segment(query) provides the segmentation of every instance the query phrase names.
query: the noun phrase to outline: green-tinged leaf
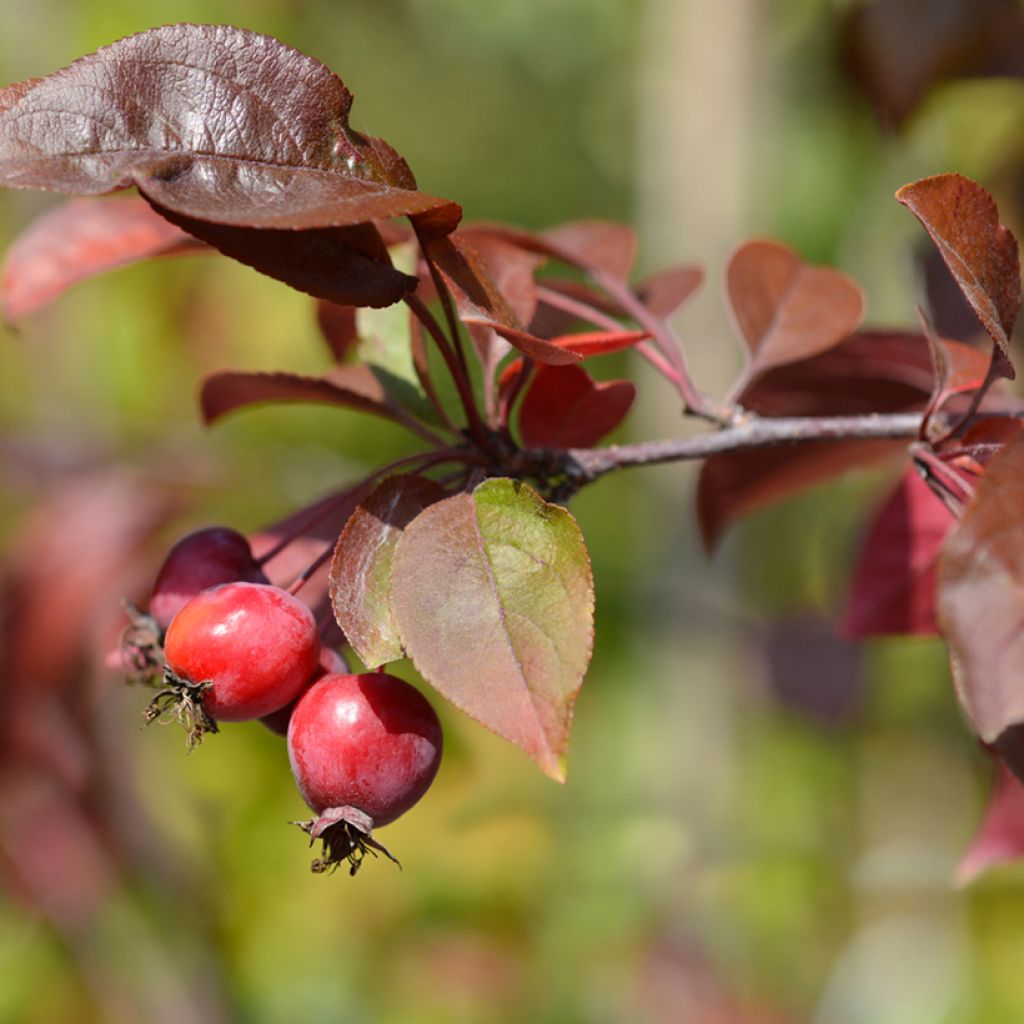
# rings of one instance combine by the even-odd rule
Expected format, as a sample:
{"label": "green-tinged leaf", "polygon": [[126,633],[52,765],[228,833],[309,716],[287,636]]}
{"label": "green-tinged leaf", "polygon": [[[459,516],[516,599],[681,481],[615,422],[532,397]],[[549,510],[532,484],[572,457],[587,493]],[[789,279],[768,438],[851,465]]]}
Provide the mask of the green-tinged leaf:
{"label": "green-tinged leaf", "polygon": [[504,738],[523,748],[551,778],[564,782],[566,753],[573,705],[590,658],[593,642],[593,585],[589,559],[578,524],[566,510],[546,502],[527,485],[499,477],[484,482],[471,494],[460,494],[430,506],[409,525],[397,544],[392,575],[392,606],[404,646],[425,678],[455,705]]}
{"label": "green-tinged leaf", "polygon": [[979,481],[974,498],[946,543],[940,563],[938,598],[939,622],[948,642],[958,695],[982,739],[993,743],[1006,728],[1024,722],[1024,514],[1024,436],[1017,435],[992,459]]}
{"label": "green-tinged leaf", "polygon": [[427,507],[445,497],[445,490],[430,479],[413,475],[403,475],[386,479],[356,507],[338,539],[330,570],[330,595],[336,619],[361,660],[372,669],[403,657],[404,653],[389,603],[390,585],[395,548],[406,526]]}
{"label": "green-tinged leaf", "polygon": [[[362,307],[356,311],[356,328],[358,340],[354,350],[355,361],[369,366],[377,380],[394,403],[421,419],[433,423],[437,423],[437,416],[426,395],[415,366],[410,335],[410,312],[402,302],[380,309]],[[397,270],[412,277],[416,272],[416,253],[413,244],[403,244],[390,248],[391,260]]]}

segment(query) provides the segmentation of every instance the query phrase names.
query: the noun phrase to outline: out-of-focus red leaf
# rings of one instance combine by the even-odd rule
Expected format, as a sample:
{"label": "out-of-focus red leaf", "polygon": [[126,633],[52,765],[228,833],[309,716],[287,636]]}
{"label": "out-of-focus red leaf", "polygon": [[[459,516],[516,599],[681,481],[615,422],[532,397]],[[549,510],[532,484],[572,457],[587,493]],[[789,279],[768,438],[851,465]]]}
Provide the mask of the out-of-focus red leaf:
{"label": "out-of-focus red leaf", "polygon": [[990,868],[1021,859],[1024,855],[1024,785],[1001,761],[997,766],[991,795],[980,826],[958,866],[956,873],[956,883],[962,886],[969,884]]}
{"label": "out-of-focus red leaf", "polygon": [[200,403],[205,423],[211,424],[230,412],[256,404],[283,402],[312,402],[344,407],[387,417],[394,415],[384,389],[368,367],[357,365],[334,366],[324,377],[312,377],[280,372],[221,371],[209,375],[201,382]]}
{"label": "out-of-focus red leaf", "polygon": [[356,309],[352,306],[339,304],[321,299],[317,304],[316,315],[320,332],[336,362],[344,362],[358,340],[356,321]]}
{"label": "out-of-focus red leaf", "polygon": [[446,497],[445,489],[428,478],[412,475],[403,475],[386,479],[356,507],[338,539],[331,565],[329,587],[335,618],[366,667],[375,668],[403,657],[404,653],[390,607],[391,570],[396,546],[405,527],[428,506]]}
{"label": "out-of-focus red leaf", "polygon": [[637,244],[635,232],[627,225],[608,221],[588,220],[563,224],[543,232],[539,237],[550,249],[550,254],[568,263],[584,269],[598,269],[622,280],[628,279],[635,259]]}
{"label": "out-of-focus red leaf", "polygon": [[691,298],[702,285],[706,276],[703,268],[695,264],[681,264],[668,267],[651,275],[634,286],[634,290],[644,305],[656,316],[663,319],[668,319]]}
{"label": "out-of-focus red leaf", "polygon": [[1021,75],[1024,71],[1024,15],[1017,0],[875,0],[852,7],[844,32],[844,48],[847,67],[868,96],[882,124],[900,127],[932,87],[947,79],[979,75]]}
{"label": "out-of-focus red leaf", "polygon": [[978,481],[975,494],[946,544],[940,561],[937,615],[948,645],[958,695],[981,738],[991,744],[1006,729],[1024,722],[1024,573],[1024,434],[1015,435],[992,459]]}
{"label": "out-of-focus red leaf", "polygon": [[577,353],[584,358],[610,353],[632,347],[651,336],[647,331],[606,331],[584,332],[563,335],[551,339],[552,344],[562,347]]}
{"label": "out-of-focus red leaf", "polygon": [[475,233],[471,226],[458,232],[458,238],[468,244],[485,269],[494,287],[500,294],[519,324],[529,324],[533,317],[537,304],[536,283],[533,275],[545,258],[540,254],[526,251],[502,239],[494,237],[486,232]]}
{"label": "out-of-focus red leaf", "polygon": [[1007,416],[992,416],[973,421],[960,439],[943,446],[943,456],[953,463],[962,467],[973,473],[980,474],[987,463],[1004,447],[1006,443],[1020,432],[1024,424],[1020,418]]}
{"label": "out-of-focus red leaf", "polygon": [[11,322],[36,311],[79,282],[118,267],[146,258],[200,251],[206,246],[154,212],[143,199],[133,197],[115,200],[75,199],[52,208],[34,221],[15,241],[8,251],[0,275],[0,303],[5,317]]}
{"label": "out-of-focus red leaf", "polygon": [[1004,375],[1014,378],[1009,342],[1021,303],[1020,263],[1017,242],[1011,231],[999,223],[997,208],[990,194],[978,184],[958,174],[941,174],[906,185],[896,193],[896,198],[913,212],[931,237],[971,306],[994,341],[1001,356]]}
{"label": "out-of-focus red leaf", "polygon": [[935,379],[925,415],[926,422],[954,396],[975,391],[985,383],[990,362],[989,356],[969,346],[960,343],[952,344],[936,335],[923,311],[920,314],[924,334],[929,344],[935,375]]}
{"label": "out-of-focus red leaf", "polygon": [[847,605],[840,630],[848,639],[861,639],[875,635],[909,634],[933,635],[938,632],[935,608],[939,551],[956,519],[915,470],[910,467],[875,514],[860,553]]}
{"label": "out-of-focus red leaf", "polygon": [[518,423],[522,443],[528,447],[592,447],[625,418],[635,398],[636,388],[631,382],[623,380],[597,382],[580,366],[539,366],[532,377],[519,409]]}
{"label": "out-of-focus red leaf", "polygon": [[730,259],[726,274],[727,292],[736,323],[750,351],[749,378],[771,367],[802,360],[833,347],[857,328],[863,316],[863,296],[857,284],[848,276],[834,269],[806,265],[795,252],[775,242],[756,240],[742,245]]}
{"label": "out-of-focus red leaf", "polygon": [[445,698],[492,730],[525,750],[548,775],[562,782],[572,708],[590,658],[593,640],[593,587],[589,558],[576,521],[563,509],[543,501],[530,487],[515,480],[492,478],[479,485],[472,494],[463,493],[431,505],[407,526],[397,544],[392,571],[392,607],[404,647],[422,674]]}
{"label": "out-of-focus red leaf", "polygon": [[[896,331],[855,333],[833,348],[805,361],[774,367],[753,381],[739,397],[743,406],[764,416],[825,416],[907,411],[924,406],[931,392],[933,374],[927,340],[920,334]],[[881,440],[843,440],[714,455],[705,460],[700,473],[697,497],[698,516],[705,547],[712,549],[728,524],[743,514],[855,468],[875,463],[906,448],[905,443]]]}

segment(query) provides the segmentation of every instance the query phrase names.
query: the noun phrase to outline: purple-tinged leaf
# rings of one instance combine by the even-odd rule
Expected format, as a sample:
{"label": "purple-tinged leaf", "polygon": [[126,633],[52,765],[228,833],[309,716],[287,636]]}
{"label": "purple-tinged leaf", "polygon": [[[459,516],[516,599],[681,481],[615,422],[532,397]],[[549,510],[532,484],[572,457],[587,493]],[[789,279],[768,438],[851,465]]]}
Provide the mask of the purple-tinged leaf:
{"label": "purple-tinged leaf", "polygon": [[408,525],[397,545],[392,574],[392,606],[404,646],[425,678],[448,700],[499,735],[523,748],[550,777],[563,782],[572,708],[589,661],[593,642],[593,583],[588,555],[577,523],[565,509],[546,503],[526,484],[497,477],[484,482],[471,494],[460,494],[432,505]]}
{"label": "purple-tinged leaf", "polygon": [[538,366],[519,407],[519,431],[523,445],[532,448],[554,447],[568,448],[593,446],[622,422],[631,407],[637,392],[632,382],[623,380],[597,382],[580,366]]}
{"label": "purple-tinged leaf", "polygon": [[408,167],[386,143],[356,133],[347,124],[353,97],[341,80],[322,64],[267,36],[229,26],[184,24],[161,27],[122,39],[44,78],[22,82],[0,91],[0,185],[94,195],[137,185],[148,199],[182,216],[240,227],[303,229],[338,227],[452,206],[449,202],[419,193]]}
{"label": "purple-tinged leaf", "polygon": [[736,323],[750,351],[750,362],[746,375],[748,379],[774,366],[801,361],[835,346],[857,328],[863,316],[863,296],[858,286],[850,277],[834,269],[807,265],[790,249],[771,241],[751,241],[742,246],[732,255],[727,268],[727,292]]}
{"label": "purple-tinged leaf", "polygon": [[35,220],[15,241],[7,252],[0,280],[0,301],[5,319],[14,321],[38,310],[79,282],[121,266],[152,257],[202,251],[205,246],[154,212],[143,199],[133,197],[114,200],[75,199],[52,208]]}
{"label": "purple-tinged leaf", "polygon": [[635,232],[628,225],[607,221],[589,220],[563,224],[543,232],[540,237],[555,257],[582,269],[601,270],[623,281],[628,279],[636,256],[637,242]]}
{"label": "purple-tinged leaf", "polygon": [[344,407],[392,418],[394,411],[383,388],[367,366],[335,366],[321,378],[281,372],[223,371],[208,375],[201,384],[200,403],[205,423],[211,424],[232,411],[258,404],[285,402],[310,402]]}
{"label": "purple-tinged leaf", "polygon": [[906,185],[896,193],[897,200],[911,210],[929,234],[971,306],[994,341],[1001,360],[997,367],[1010,379],[1014,378],[1009,342],[1021,303],[1020,262],[1017,242],[1011,231],[999,223],[997,207],[990,194],[978,184],[958,174],[941,174]]}
{"label": "purple-tinged leaf", "polygon": [[860,553],[846,610],[840,628],[846,639],[860,639],[879,635],[902,634],[934,635],[939,631],[935,615],[938,558],[942,545],[955,522],[953,515],[914,469],[909,468],[874,516]]}
{"label": "purple-tinged leaf", "polygon": [[980,826],[957,868],[956,883],[964,887],[991,868],[1024,858],[1024,784],[1003,764],[999,762],[996,772],[992,792]]}
{"label": "purple-tinged leaf", "polygon": [[390,585],[395,547],[406,526],[427,507],[446,497],[445,489],[428,478],[407,474],[385,480],[357,506],[338,539],[330,570],[330,592],[335,618],[366,667],[375,668],[403,657],[404,653],[390,607]]}
{"label": "purple-tinged leaf", "polygon": [[940,562],[938,597],[939,622],[947,641],[958,696],[981,738],[991,744],[1006,729],[1024,721],[1024,564],[1024,435],[1017,434],[993,457],[977,483],[975,495],[946,543]]}

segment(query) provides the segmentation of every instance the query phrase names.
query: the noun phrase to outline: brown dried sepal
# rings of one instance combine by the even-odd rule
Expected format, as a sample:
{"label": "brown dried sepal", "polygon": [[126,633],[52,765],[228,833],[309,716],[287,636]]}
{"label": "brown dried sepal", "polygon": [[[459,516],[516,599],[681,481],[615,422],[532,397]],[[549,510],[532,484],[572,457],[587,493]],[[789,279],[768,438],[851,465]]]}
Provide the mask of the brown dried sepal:
{"label": "brown dried sepal", "polygon": [[162,680],[165,665],[163,651],[163,634],[156,621],[131,603],[125,602],[125,610],[130,622],[120,637],[121,662],[126,672],[126,681],[130,684],[157,685]]}
{"label": "brown dried sepal", "polygon": [[364,812],[352,806],[327,808],[316,819],[292,822],[309,835],[311,847],[319,838],[323,843],[322,856],[312,860],[311,869],[314,873],[334,872],[345,860],[349,865],[349,874],[354,877],[367,853],[376,856],[381,853],[401,868],[400,862],[381,844],[372,838],[373,819]]}
{"label": "brown dried sepal", "polygon": [[158,721],[164,724],[176,720],[186,730],[187,748],[190,752],[200,743],[205,735],[219,731],[216,721],[204,707],[202,696],[212,685],[212,681],[193,682],[177,675],[168,666],[163,673],[164,688],[155,695],[142,714],[147,724]]}

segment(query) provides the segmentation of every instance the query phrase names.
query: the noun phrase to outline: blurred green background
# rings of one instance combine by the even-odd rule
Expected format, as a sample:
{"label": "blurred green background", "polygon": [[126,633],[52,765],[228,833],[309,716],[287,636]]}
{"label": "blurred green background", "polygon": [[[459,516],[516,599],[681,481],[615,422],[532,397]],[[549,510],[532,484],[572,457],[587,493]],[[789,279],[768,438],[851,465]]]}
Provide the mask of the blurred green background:
{"label": "blurred green background", "polygon": [[[422,803],[383,836],[405,867],[370,861],[357,878],[311,876],[302,836],[285,823],[304,814],[281,740],[257,726],[232,726],[188,758],[176,730],[138,729],[143,697],[97,666],[123,594],[142,591],[171,540],[197,525],[222,521],[249,531],[406,450],[397,430],[342,412],[280,407],[247,412],[204,432],[194,402],[201,374],[224,367],[316,371],[327,366],[308,299],[221,258],[199,257],[135,267],[85,285],[0,337],[0,538],[15,606],[3,620],[9,645],[29,596],[51,616],[35,650],[70,644],[72,672],[8,742],[0,788],[0,1020],[23,1022],[497,1022],[891,1022],[895,1024],[1024,1020],[1024,873],[1001,867],[963,891],[952,880],[983,806],[989,770],[961,721],[938,642],[890,640],[851,650],[831,635],[867,509],[901,467],[851,478],[748,519],[709,562],[700,550],[692,505],[693,467],[667,467],[604,479],[573,503],[592,552],[598,596],[597,648],[576,712],[568,784],[556,787],[518,753],[441,703],[448,749],[436,784]],[[854,3],[837,0],[526,0],[489,4],[466,0],[34,0],[0,12],[0,77],[9,82],[46,73],[121,35],[175,20],[223,21],[269,33],[329,64],[355,93],[354,127],[384,137],[406,157],[425,190],[461,201],[469,218],[507,219],[533,228],[587,216],[631,220],[641,233],[640,271],[680,259],[704,262],[710,279],[677,324],[700,382],[721,393],[739,362],[721,296],[722,262],[742,238],[765,233],[854,274],[867,288],[871,323],[914,325],[922,231],[891,195],[904,181],[955,168],[993,187],[1010,222],[1017,214],[1024,89],[1013,77],[928,82],[899,129],[883,122],[842,67]],[[683,430],[674,396],[641,365],[631,365],[642,391],[625,437],[668,436]],[[51,198],[8,192],[0,204],[0,240],[6,245]],[[47,603],[47,580],[73,581],[80,567],[87,583],[59,608]],[[23,656],[20,676],[0,679],[6,697],[35,684],[36,662]],[[106,543],[111,572],[87,574]]]}

